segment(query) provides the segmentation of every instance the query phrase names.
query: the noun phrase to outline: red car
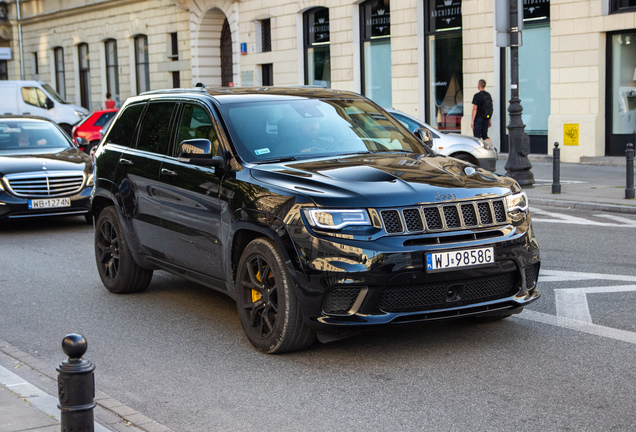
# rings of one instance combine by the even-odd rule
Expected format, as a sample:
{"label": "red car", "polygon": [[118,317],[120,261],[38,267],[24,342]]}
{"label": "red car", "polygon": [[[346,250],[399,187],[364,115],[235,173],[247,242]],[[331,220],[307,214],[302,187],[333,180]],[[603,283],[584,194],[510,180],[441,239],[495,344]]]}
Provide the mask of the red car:
{"label": "red car", "polygon": [[100,141],[100,129],[117,113],[118,109],[109,109],[107,110],[103,110],[95,111],[75,126],[72,128],[72,136],[74,140],[81,137],[87,140],[90,143],[80,149],[90,155],[92,149],[96,148]]}

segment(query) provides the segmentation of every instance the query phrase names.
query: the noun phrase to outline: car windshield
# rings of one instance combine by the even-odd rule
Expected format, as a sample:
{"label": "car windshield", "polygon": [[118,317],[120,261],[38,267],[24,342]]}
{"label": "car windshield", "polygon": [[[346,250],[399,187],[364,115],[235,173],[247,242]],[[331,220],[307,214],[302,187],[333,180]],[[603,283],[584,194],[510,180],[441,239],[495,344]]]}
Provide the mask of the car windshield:
{"label": "car windshield", "polygon": [[32,120],[0,119],[0,156],[4,153],[25,153],[38,152],[42,150],[49,152],[53,149],[65,149],[71,147],[71,143],[68,141],[60,130],[52,124],[46,121]]}
{"label": "car windshield", "polygon": [[50,85],[46,83],[42,83],[42,86],[50,96],[51,96],[58,102],[64,104],[69,104],[69,102],[65,101]]}
{"label": "car windshield", "polygon": [[291,98],[273,101],[221,104],[220,108],[236,147],[237,151],[244,161],[254,163],[330,156],[346,154],[389,152],[428,153],[427,149],[397,121],[368,102],[361,100],[323,100]]}

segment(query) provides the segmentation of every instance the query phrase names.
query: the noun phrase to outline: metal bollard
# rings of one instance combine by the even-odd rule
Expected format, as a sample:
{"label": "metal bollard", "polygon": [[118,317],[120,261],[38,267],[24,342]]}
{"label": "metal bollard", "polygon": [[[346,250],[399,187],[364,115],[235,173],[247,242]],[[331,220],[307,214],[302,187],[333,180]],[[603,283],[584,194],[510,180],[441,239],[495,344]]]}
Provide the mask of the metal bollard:
{"label": "metal bollard", "polygon": [[552,194],[561,194],[560,173],[560,151],[558,142],[555,142],[553,152],[553,177],[552,190]]}
{"label": "metal bollard", "polygon": [[626,180],[625,199],[635,199],[634,178],[634,145],[631,143],[627,144],[626,157]]}
{"label": "metal bollard", "polygon": [[96,405],[94,399],[95,395],[94,374],[95,367],[90,361],[82,359],[87,349],[87,341],[83,336],[76,334],[69,334],[62,340],[62,349],[69,358],[58,366],[58,390],[59,402],[58,407],[61,411],[61,432],[71,431],[94,432],[94,418],[93,409]]}

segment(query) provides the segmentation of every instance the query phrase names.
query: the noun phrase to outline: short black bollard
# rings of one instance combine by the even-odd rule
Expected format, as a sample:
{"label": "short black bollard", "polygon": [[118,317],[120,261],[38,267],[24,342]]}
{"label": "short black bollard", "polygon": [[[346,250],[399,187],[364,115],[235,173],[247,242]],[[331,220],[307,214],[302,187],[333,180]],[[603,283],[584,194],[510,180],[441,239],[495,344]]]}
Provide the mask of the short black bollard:
{"label": "short black bollard", "polygon": [[71,431],[94,432],[94,418],[93,409],[96,405],[94,399],[95,395],[94,374],[95,367],[90,361],[82,359],[87,349],[87,341],[83,336],[76,334],[69,334],[62,340],[62,349],[69,358],[58,366],[58,389],[59,403],[58,407],[61,411],[61,432]]}
{"label": "short black bollard", "polygon": [[558,142],[555,142],[553,152],[553,177],[552,190],[552,194],[561,194],[560,173],[560,151]]}
{"label": "short black bollard", "polygon": [[627,144],[626,157],[626,180],[625,199],[635,199],[634,178],[634,145],[630,143]]}

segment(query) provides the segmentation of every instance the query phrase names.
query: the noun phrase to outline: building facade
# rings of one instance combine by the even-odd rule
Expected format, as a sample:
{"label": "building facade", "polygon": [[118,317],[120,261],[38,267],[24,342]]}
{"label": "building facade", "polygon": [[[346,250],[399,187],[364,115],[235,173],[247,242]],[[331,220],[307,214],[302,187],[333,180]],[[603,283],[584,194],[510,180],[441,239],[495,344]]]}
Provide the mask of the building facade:
{"label": "building facade", "polygon": [[[93,110],[100,108],[108,92],[121,104],[127,97],[148,90],[196,85],[227,86],[316,85],[362,93],[382,106],[395,108],[420,118],[443,131],[470,133],[472,102],[479,78],[486,80],[496,108],[489,134],[499,150],[507,151],[507,108],[510,95],[508,49],[496,46],[494,0],[72,0],[20,0],[20,17],[17,21],[17,1],[0,1],[0,79],[37,79],[49,82],[64,98]],[[623,156],[626,143],[636,141],[636,0],[524,0],[523,46],[519,49],[519,91],[532,153],[551,153],[554,141],[562,144],[561,160],[576,162],[583,156]]]}

